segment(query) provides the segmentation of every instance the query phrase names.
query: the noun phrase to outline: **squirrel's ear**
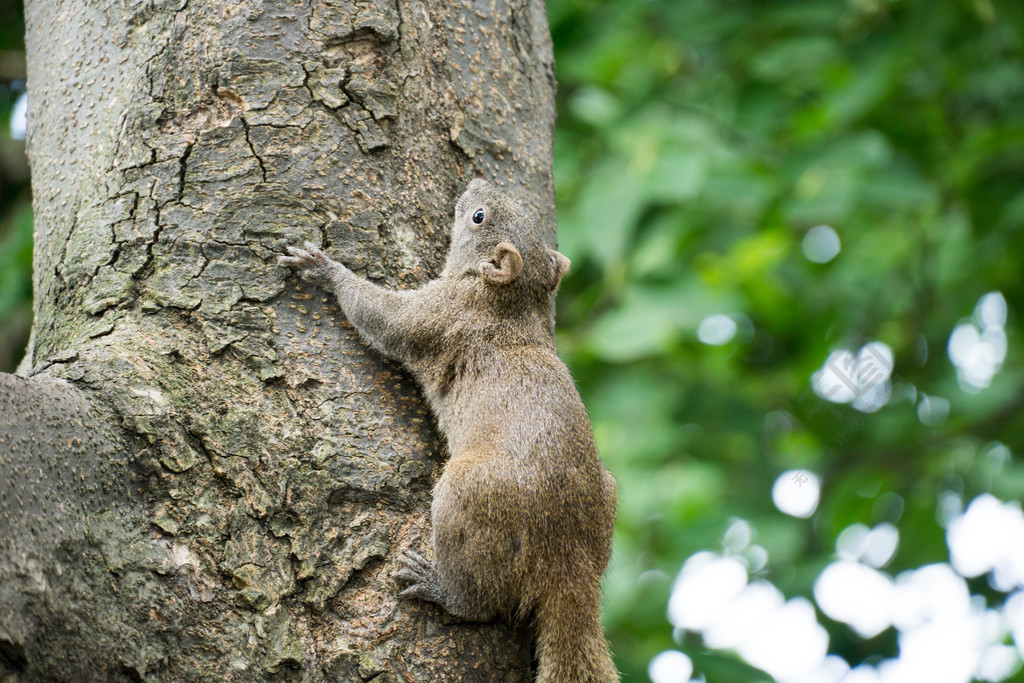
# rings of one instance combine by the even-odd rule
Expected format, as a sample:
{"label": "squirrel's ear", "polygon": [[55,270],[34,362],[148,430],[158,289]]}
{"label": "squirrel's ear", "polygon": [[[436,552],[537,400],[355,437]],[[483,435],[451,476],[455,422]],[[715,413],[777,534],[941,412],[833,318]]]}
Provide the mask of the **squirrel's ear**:
{"label": "squirrel's ear", "polygon": [[552,283],[550,287],[551,291],[555,291],[559,287],[562,277],[568,272],[571,262],[566,256],[554,250],[548,249],[547,253],[551,262],[552,272]]}
{"label": "squirrel's ear", "polygon": [[513,281],[521,274],[523,267],[523,260],[518,250],[511,243],[501,242],[495,247],[493,258],[489,261],[480,262],[479,271],[485,281],[494,284],[506,284]]}

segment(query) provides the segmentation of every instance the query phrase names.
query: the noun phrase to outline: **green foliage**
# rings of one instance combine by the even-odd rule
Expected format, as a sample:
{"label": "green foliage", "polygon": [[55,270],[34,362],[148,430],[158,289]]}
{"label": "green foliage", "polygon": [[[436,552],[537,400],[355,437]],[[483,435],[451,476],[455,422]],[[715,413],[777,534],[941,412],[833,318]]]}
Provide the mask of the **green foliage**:
{"label": "green foliage", "polygon": [[32,235],[32,214],[26,205],[14,217],[7,229],[7,233],[0,241],[0,320],[10,318],[18,308],[31,299]]}
{"label": "green foliage", "polygon": [[[721,550],[721,536],[735,517],[749,520],[770,557],[762,575],[789,595],[809,595],[815,577],[833,555],[837,534],[852,523],[893,522],[901,531],[901,545],[889,572],[949,559],[943,531],[936,523],[936,497],[950,490],[966,502],[986,490],[1006,500],[1024,497],[1022,357],[1014,312],[1024,310],[1024,193],[1024,5],[1013,2],[810,1],[778,3],[706,0],[590,3],[579,0],[552,0],[548,5],[560,91],[555,163],[561,248],[574,263],[559,296],[560,343],[588,402],[603,455],[619,481],[621,495],[615,554],[607,582],[606,621],[620,667],[631,680],[645,680],[650,657],[674,645],[664,607],[682,560],[702,549]],[[835,349],[857,350],[869,339],[883,342],[894,351],[893,399],[872,414],[830,403],[810,391],[811,376]],[[1003,293],[1009,309],[1007,358],[987,389],[963,391],[946,350],[950,334],[991,290]],[[772,504],[771,486],[780,473],[797,466],[815,472],[823,481],[821,504],[811,520],[788,518]],[[854,665],[873,655],[893,656],[893,639],[859,640],[823,617],[836,651]],[[804,257],[804,236],[819,223],[833,227],[842,245],[837,257],[820,265]],[[705,660],[724,657],[687,640],[682,646],[711,681],[757,680]],[[698,342],[698,326],[711,314],[730,315],[738,326],[732,339],[719,347]],[[918,418],[924,394],[949,400],[948,418],[930,426]],[[982,456],[992,440],[1008,444],[1013,456],[993,472]]]}
{"label": "green foliage", "polygon": [[22,2],[0,4],[0,372],[12,372],[19,361],[27,340],[31,317],[32,217],[28,189],[29,181],[24,142],[11,139],[9,123],[15,103],[25,88],[24,43],[24,24]]}

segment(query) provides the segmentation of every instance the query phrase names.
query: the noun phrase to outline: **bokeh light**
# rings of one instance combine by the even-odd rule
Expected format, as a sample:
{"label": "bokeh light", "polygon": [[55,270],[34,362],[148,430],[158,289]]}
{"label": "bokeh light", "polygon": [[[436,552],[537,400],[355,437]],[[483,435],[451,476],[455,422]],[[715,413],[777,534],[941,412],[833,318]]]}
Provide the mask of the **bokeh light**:
{"label": "bokeh light", "polygon": [[821,398],[837,403],[849,403],[862,412],[876,412],[889,401],[891,394],[891,380],[894,364],[894,355],[890,346],[878,341],[865,343],[856,353],[843,349],[830,353],[822,367],[812,375],[812,387]]}
{"label": "bokeh light", "polygon": [[648,668],[648,675],[653,683],[687,683],[693,671],[693,666],[689,656],[677,650],[666,650],[653,657]]}
{"label": "bokeh light", "polygon": [[802,246],[805,257],[812,262],[821,264],[826,263],[834,259],[840,251],[841,247],[839,236],[833,228],[827,225],[819,225],[808,230],[803,239]]}
{"label": "bokeh light", "polygon": [[843,530],[837,539],[836,546],[836,553],[839,558],[845,560],[859,560],[872,567],[882,567],[889,563],[895,553],[899,543],[899,533],[896,527],[889,523],[883,523],[871,529],[862,524],[855,524]]}
{"label": "bokeh light", "polygon": [[[700,633],[707,648],[732,652],[779,683],[878,683],[1004,681],[1021,669],[1024,640],[1024,576],[1020,547],[1024,549],[1024,515],[1016,503],[1006,503],[984,493],[951,519],[947,532],[951,563],[933,563],[901,572],[894,578],[878,568],[890,562],[899,545],[899,531],[894,524],[882,523],[872,528],[853,523],[836,536],[836,559],[822,570],[814,584],[812,597],[824,616],[848,627],[858,638],[871,639],[892,628],[897,633],[898,655],[851,667],[842,657],[828,653],[829,637],[810,602],[800,597],[787,599],[776,586],[755,577],[752,581],[741,557],[701,551],[686,561],[676,580],[669,603],[670,619],[676,627]],[[735,520],[722,538],[727,551],[747,548],[757,530],[746,520]],[[971,594],[966,579],[990,573],[994,589],[1008,594],[1003,603],[990,608],[985,597]]]}
{"label": "bokeh light", "polygon": [[730,602],[737,596],[747,583],[747,572],[744,564],[735,558],[718,556],[706,551],[693,556],[687,561],[676,580],[668,605],[669,622],[678,627],[698,631],[708,628]]}
{"label": "bokeh light", "polygon": [[775,480],[772,489],[772,499],[776,507],[781,511],[789,515],[800,518],[806,518],[811,516],[817,507],[820,496],[820,481],[814,473],[806,470],[791,470],[783,473]]}
{"label": "bokeh light", "polygon": [[950,408],[950,404],[948,400],[939,396],[931,396],[922,394],[917,407],[917,415],[922,424],[931,427],[936,427],[942,424],[948,416]]}
{"label": "bokeh light", "polygon": [[16,140],[24,140],[27,132],[27,92],[22,92],[16,101],[12,110],[10,118],[9,129],[11,137]]}
{"label": "bokeh light", "polygon": [[1017,503],[1002,503],[992,495],[984,494],[973,500],[962,515],[951,522],[947,530],[947,540],[950,550],[952,565],[960,574],[969,578],[992,572],[994,585],[1001,590],[1007,591],[1024,585],[1024,514]]}
{"label": "bokeh light", "polygon": [[993,378],[1000,369],[1007,353],[1007,337],[1004,329],[1007,313],[1006,300],[1000,292],[991,292],[981,297],[976,306],[973,318],[969,321],[957,325],[950,336],[947,349],[951,361],[956,369],[961,388],[972,393],[989,386]]}
{"label": "bokeh light", "polygon": [[776,587],[764,581],[747,582],[747,573],[741,561],[735,558],[706,552],[697,554],[685,563],[673,587],[669,603],[669,618],[675,626],[703,634],[704,642],[711,648],[733,650],[748,663],[767,672],[779,681],[796,682],[812,676],[824,665],[828,647],[828,634],[816,619],[813,605],[804,598],[794,598],[787,601]]}
{"label": "bokeh light", "polygon": [[731,317],[723,314],[714,314],[703,319],[699,326],[697,334],[700,341],[709,345],[722,345],[731,341],[736,334],[737,330],[737,324]]}
{"label": "bokeh light", "polygon": [[854,561],[840,560],[827,566],[814,584],[814,598],[824,613],[834,620],[849,624],[854,631],[863,638],[873,638],[891,625],[890,606],[893,600],[894,585],[890,577],[872,568]]}

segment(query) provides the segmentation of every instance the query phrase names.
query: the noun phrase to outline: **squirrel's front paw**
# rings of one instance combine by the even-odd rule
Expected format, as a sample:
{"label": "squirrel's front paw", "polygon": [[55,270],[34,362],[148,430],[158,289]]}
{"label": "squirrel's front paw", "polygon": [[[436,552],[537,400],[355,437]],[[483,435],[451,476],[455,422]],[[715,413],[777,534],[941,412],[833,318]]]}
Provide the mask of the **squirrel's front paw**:
{"label": "squirrel's front paw", "polygon": [[300,277],[306,280],[319,284],[329,282],[331,269],[338,265],[321,251],[316,245],[306,241],[303,249],[291,246],[286,247],[290,256],[280,256],[277,260],[278,264],[294,268],[298,270]]}

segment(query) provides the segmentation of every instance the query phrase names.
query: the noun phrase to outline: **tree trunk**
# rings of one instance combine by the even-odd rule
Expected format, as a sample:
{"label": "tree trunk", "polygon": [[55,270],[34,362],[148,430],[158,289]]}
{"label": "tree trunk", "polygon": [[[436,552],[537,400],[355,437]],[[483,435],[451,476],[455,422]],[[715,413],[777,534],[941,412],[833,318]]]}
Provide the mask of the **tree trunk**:
{"label": "tree trunk", "polygon": [[449,3],[443,0],[242,0],[28,0],[26,10],[30,104],[28,141],[35,205],[35,319],[32,339],[18,376],[0,378],[0,680],[145,680],[524,681],[529,679],[530,630],[502,624],[454,624],[430,605],[398,601],[391,577],[404,548],[424,549],[431,488],[445,457],[422,399],[404,371],[366,349],[330,299],[274,264],[285,245],[312,240],[368,278],[395,287],[417,287],[441,271],[454,202],[472,176],[485,176],[536,210],[554,241],[553,193],[550,170],[554,87],[550,40],[541,0]]}

